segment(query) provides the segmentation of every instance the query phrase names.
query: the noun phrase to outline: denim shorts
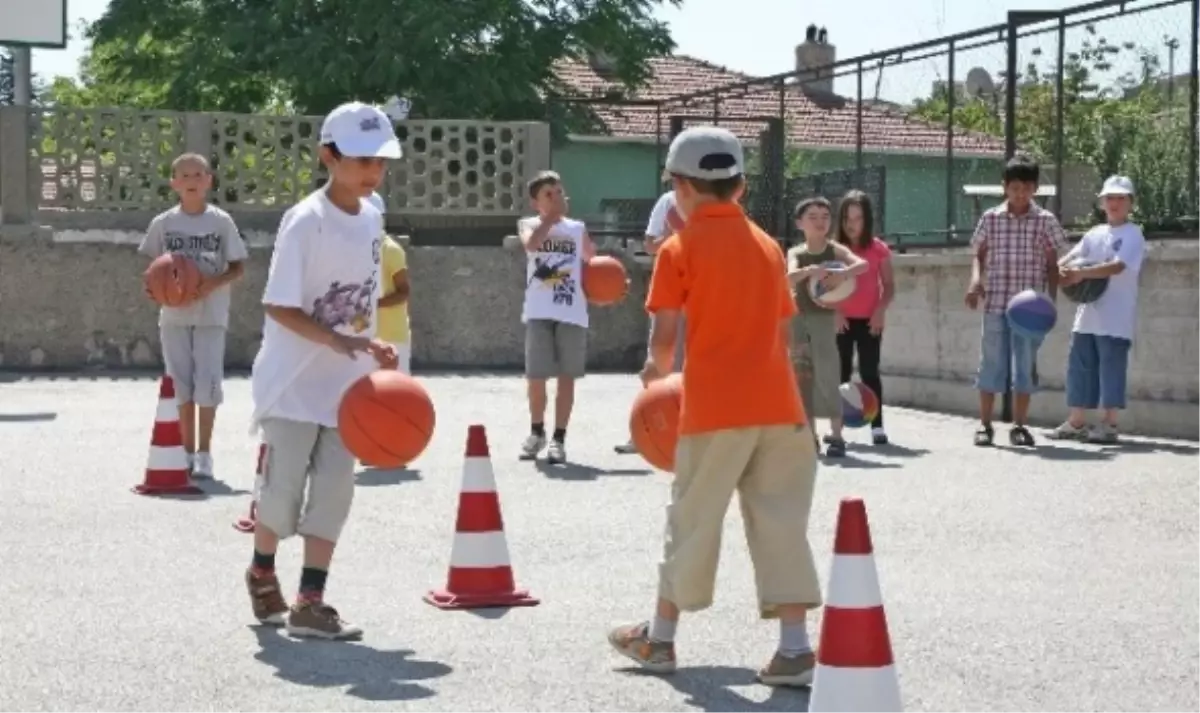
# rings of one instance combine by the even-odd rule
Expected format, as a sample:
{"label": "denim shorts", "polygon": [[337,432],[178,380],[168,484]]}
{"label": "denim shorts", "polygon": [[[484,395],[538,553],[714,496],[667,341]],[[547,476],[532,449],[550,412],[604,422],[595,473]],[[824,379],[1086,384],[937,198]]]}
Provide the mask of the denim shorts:
{"label": "denim shorts", "polygon": [[996,394],[1005,392],[1007,377],[1011,368],[1012,380],[1012,392],[1032,395],[1037,390],[1036,357],[1042,342],[1042,338],[1033,338],[1012,330],[1004,314],[988,313],[984,315],[981,339],[981,355],[976,385],[979,391]]}
{"label": "denim shorts", "polygon": [[1072,336],[1068,359],[1067,376],[1067,404],[1069,408],[1090,409],[1124,409],[1126,405],[1126,386],[1128,358],[1132,340],[1115,337],[1074,332]]}

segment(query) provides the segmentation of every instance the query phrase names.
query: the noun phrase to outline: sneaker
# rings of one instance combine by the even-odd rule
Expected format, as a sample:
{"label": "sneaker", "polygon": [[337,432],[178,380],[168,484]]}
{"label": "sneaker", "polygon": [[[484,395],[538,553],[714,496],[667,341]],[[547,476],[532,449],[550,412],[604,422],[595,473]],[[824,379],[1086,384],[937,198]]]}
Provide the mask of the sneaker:
{"label": "sneaker", "polygon": [[257,574],[252,569],[248,569],[245,574],[245,580],[251,603],[254,616],[261,624],[279,626],[285,624],[285,617],[289,609],[283,597],[277,577],[274,573]]}
{"label": "sneaker", "polygon": [[815,667],[815,654],[808,653],[793,657],[788,657],[776,652],[768,665],[758,671],[756,678],[759,682],[769,686],[793,686],[798,687],[811,686]]}
{"label": "sneaker", "polygon": [[643,669],[653,673],[664,674],[673,673],[676,669],[674,642],[656,642],[649,639],[649,623],[643,622],[638,624],[623,626],[611,630],[608,635],[608,640],[616,652],[635,662]]}
{"label": "sneaker", "polygon": [[625,443],[615,446],[614,450],[616,453],[625,455],[630,454],[637,454],[638,450],[632,439]]}
{"label": "sneaker", "polygon": [[846,444],[843,438],[829,437],[829,440],[827,441],[826,456],[836,458],[845,457],[847,452]]}
{"label": "sneaker", "polygon": [[1101,444],[1116,444],[1119,440],[1119,431],[1117,427],[1109,424],[1100,424],[1089,430],[1084,438],[1088,443]]}
{"label": "sneaker", "polygon": [[565,446],[561,441],[552,440],[549,445],[546,452],[546,459],[548,464],[561,464],[565,463],[567,458],[565,450]]}
{"label": "sneaker", "polygon": [[197,452],[194,456],[191,472],[192,477],[199,479],[210,479],[214,478],[213,461],[211,454],[206,452]]}
{"label": "sneaker", "polygon": [[318,638],[330,640],[347,640],[360,638],[363,634],[362,629],[343,620],[336,609],[318,600],[303,600],[293,605],[287,618],[286,628],[289,635],[304,638]]}
{"label": "sneaker", "polygon": [[545,436],[534,434],[530,434],[522,443],[519,460],[535,460],[539,454],[546,445],[546,440]]}
{"label": "sneaker", "polygon": [[871,434],[873,445],[880,446],[889,444],[889,439],[885,431],[882,427],[872,428]]}
{"label": "sneaker", "polygon": [[1054,429],[1046,433],[1047,438],[1054,440],[1083,440],[1087,438],[1089,434],[1087,426],[1083,425],[1076,427],[1067,420]]}

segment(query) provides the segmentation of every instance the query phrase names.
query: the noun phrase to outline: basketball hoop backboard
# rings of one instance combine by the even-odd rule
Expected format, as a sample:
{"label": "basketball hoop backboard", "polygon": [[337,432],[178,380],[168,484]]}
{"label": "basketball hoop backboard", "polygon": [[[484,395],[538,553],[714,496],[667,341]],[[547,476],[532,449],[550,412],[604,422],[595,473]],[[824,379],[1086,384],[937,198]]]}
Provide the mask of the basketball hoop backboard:
{"label": "basketball hoop backboard", "polygon": [[67,0],[0,0],[0,45],[23,46],[40,48],[61,49],[66,47],[67,39]]}

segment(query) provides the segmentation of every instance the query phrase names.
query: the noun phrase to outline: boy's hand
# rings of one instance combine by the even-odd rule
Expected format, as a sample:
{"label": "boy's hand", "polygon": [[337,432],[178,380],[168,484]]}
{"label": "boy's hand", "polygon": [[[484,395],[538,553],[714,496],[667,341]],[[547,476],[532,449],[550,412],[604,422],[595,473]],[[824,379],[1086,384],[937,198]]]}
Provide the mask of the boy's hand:
{"label": "boy's hand", "polygon": [[1060,279],[1059,284],[1062,286],[1069,286],[1081,282],[1083,278],[1082,277],[1079,268],[1062,267],[1060,270]]}
{"label": "boy's hand", "polygon": [[382,369],[395,370],[398,365],[398,354],[396,349],[390,344],[377,340],[370,340],[368,346],[368,350],[374,357]]}
{"label": "boy's hand", "polygon": [[347,356],[352,359],[357,359],[357,353],[364,352],[368,352],[371,350],[372,340],[368,338],[347,335],[335,332],[330,339],[329,346],[338,353]]}
{"label": "boy's hand", "polygon": [[201,279],[193,297],[196,301],[207,297],[215,291],[216,286],[213,280],[207,277]]}
{"label": "boy's hand", "polygon": [[829,271],[821,268],[824,273],[821,277],[817,278],[824,287],[828,290],[832,290],[845,281],[846,275],[840,271]]}
{"label": "boy's hand", "polygon": [[976,281],[972,281],[965,296],[965,302],[968,307],[973,310],[978,308],[979,300],[985,296],[985,290],[981,282]]}

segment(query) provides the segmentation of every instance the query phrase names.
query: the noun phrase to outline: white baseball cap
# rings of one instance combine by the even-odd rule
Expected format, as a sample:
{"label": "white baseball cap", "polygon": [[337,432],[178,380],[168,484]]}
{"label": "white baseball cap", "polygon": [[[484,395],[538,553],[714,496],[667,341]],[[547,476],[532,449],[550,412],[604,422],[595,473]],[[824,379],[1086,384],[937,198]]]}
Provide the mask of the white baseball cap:
{"label": "white baseball cap", "polygon": [[676,136],[670,146],[666,160],[665,173],[701,180],[719,180],[741,175],[744,170],[744,154],[742,144],[730,131],[714,126],[704,126],[687,129]]}
{"label": "white baseball cap", "polygon": [[1115,196],[1122,195],[1133,196],[1135,193],[1133,182],[1129,178],[1124,176],[1115,175],[1110,177],[1104,182],[1103,187],[1097,197]]}
{"label": "white baseball cap", "polygon": [[389,117],[380,108],[358,102],[350,102],[336,108],[324,119],[319,140],[322,145],[335,144],[342,155],[354,158],[375,158],[398,159],[402,157],[402,150]]}

